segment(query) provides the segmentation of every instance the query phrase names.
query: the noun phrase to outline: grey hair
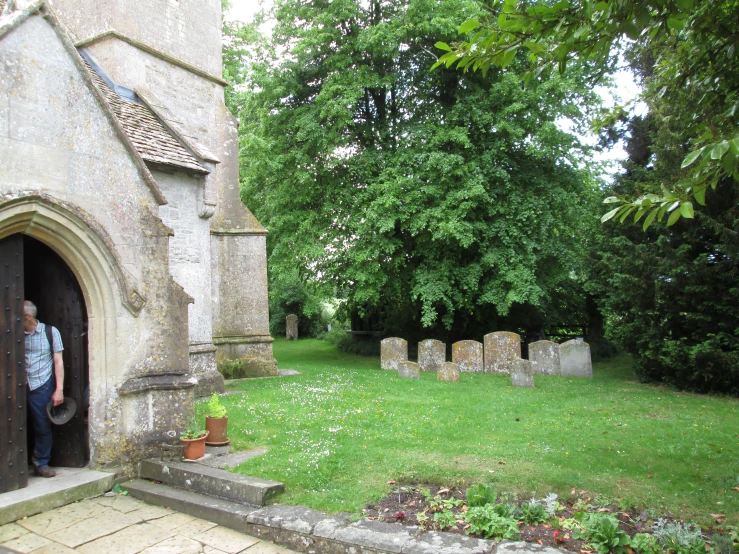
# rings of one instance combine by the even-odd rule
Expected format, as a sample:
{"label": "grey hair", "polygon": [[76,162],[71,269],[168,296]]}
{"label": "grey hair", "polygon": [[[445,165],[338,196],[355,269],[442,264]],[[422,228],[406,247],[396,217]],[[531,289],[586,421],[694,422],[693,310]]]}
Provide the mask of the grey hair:
{"label": "grey hair", "polygon": [[38,311],[36,305],[30,301],[26,300],[24,302],[24,315],[27,314],[32,315],[35,319],[37,316]]}

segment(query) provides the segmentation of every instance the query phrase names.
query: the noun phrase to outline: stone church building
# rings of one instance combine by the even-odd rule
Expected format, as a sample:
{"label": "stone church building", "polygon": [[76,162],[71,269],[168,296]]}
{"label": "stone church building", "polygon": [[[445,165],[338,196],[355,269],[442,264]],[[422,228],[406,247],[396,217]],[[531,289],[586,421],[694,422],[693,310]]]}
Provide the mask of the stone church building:
{"label": "stone church building", "polygon": [[221,62],[221,0],[0,0],[0,338],[3,367],[0,377],[0,492],[22,486],[27,459],[22,309],[24,296],[38,305],[40,321],[57,326],[64,340],[65,395],[75,398],[80,408],[71,423],[55,429],[52,465],[126,464],[155,451],[162,442],[172,442],[192,414],[194,397],[224,387],[216,364],[236,359],[253,374],[276,375],[268,324],[265,230],[240,201],[237,122],[225,107]]}

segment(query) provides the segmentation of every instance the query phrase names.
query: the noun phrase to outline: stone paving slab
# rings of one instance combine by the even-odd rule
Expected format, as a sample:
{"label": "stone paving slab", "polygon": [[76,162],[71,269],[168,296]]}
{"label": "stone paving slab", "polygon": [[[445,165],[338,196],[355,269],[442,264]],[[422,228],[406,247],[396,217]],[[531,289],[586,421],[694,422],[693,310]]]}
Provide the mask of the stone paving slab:
{"label": "stone paving slab", "polygon": [[136,525],[132,525],[122,529],[114,533],[92,541],[77,547],[77,551],[86,554],[98,554],[106,552],[120,554],[136,554],[140,552],[144,549],[159,543],[173,535],[174,531],[166,531],[160,528],[147,523]]}

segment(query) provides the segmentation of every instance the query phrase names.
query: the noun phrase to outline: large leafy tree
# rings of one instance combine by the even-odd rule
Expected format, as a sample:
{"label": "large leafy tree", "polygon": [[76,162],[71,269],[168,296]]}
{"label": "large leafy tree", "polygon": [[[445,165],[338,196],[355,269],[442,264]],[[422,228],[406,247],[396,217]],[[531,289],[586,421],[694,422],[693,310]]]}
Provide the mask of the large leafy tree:
{"label": "large leafy tree", "polygon": [[555,125],[560,116],[579,122],[592,100],[579,74],[555,76],[527,89],[517,74],[496,72],[486,77],[467,78],[452,70],[428,72],[437,38],[455,36],[460,18],[480,16],[480,4],[471,0],[281,0],[276,5],[271,59],[250,63],[247,78],[248,90],[232,98],[241,116],[242,191],[244,199],[268,227],[271,279],[293,278],[297,266],[303,282],[345,295],[347,309],[379,316],[386,330],[430,328],[448,336],[476,336],[497,328],[528,328],[569,324],[585,313],[585,298],[577,282],[582,256],[582,240],[593,219],[590,203],[593,194],[578,140]]}
{"label": "large leafy tree", "polygon": [[[494,1],[485,19],[471,18],[458,29],[468,38],[450,46],[442,41],[437,44],[443,51],[438,64],[486,73],[492,67],[507,67],[519,53],[529,61],[525,78],[533,81],[556,68],[562,73],[569,64],[589,68],[589,77],[593,83],[610,72],[616,64],[619,53],[628,50],[648,53],[653,58],[643,97],[653,109],[676,108],[670,116],[679,124],[678,138],[670,152],[680,154],[679,170],[658,182],[655,190],[636,189],[633,196],[613,196],[606,201],[617,205],[602,219],[618,218],[621,222],[631,215],[647,229],[655,220],[672,225],[681,217],[694,218],[693,200],[705,206],[707,188],[715,189],[719,184],[739,181],[739,74],[736,70],[739,44],[739,2],[735,0],[573,0],[521,2],[514,0]],[[683,89],[691,89],[691,103],[684,103]]]}

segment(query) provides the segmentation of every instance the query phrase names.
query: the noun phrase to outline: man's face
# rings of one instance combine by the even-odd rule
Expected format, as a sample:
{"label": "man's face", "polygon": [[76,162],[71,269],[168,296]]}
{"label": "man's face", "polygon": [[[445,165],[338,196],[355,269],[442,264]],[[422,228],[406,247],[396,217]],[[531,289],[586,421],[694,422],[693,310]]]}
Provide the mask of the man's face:
{"label": "man's face", "polygon": [[31,332],[35,330],[37,324],[35,319],[33,315],[24,313],[23,319],[24,331]]}

